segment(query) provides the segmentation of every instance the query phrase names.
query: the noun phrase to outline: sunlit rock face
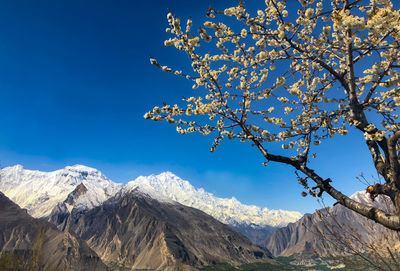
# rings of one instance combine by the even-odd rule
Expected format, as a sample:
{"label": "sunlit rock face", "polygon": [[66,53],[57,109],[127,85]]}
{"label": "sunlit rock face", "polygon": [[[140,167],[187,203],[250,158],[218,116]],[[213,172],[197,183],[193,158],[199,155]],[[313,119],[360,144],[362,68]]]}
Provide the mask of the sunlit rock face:
{"label": "sunlit rock face", "polygon": [[[295,223],[290,223],[285,227],[276,230],[268,240],[261,245],[266,248],[275,256],[288,256],[300,253],[315,253],[324,256],[334,254],[346,253],[347,246],[340,245],[340,242],[346,242],[357,250],[363,251],[368,243],[374,242],[376,248],[383,244],[385,251],[388,244],[392,241],[397,244],[399,239],[395,232],[387,229],[380,225],[338,204],[337,205],[321,210],[320,214],[316,213],[304,215],[300,220]],[[367,205],[377,207],[383,210],[387,210],[391,208],[390,199],[380,196],[373,201],[370,198],[368,193],[363,191],[354,193],[351,197],[354,200]],[[352,236],[358,236],[354,239]]]}
{"label": "sunlit rock face", "polygon": [[244,236],[201,211],[172,201],[159,201],[140,189],[136,188],[122,191],[101,205],[84,212],[72,212],[64,228],[68,231],[74,232],[87,242],[92,249],[97,252],[103,261],[111,265],[118,265],[136,269],[175,270],[180,264],[196,268],[220,262],[225,262],[233,265],[261,261],[269,261],[269,256],[267,252],[254,245]]}

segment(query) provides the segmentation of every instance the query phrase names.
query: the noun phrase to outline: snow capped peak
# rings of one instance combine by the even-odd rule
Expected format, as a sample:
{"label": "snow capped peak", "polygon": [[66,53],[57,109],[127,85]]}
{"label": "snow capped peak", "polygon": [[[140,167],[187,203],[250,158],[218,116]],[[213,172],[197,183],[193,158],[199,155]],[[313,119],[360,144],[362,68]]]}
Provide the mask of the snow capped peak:
{"label": "snow capped peak", "polygon": [[391,202],[390,198],[384,195],[379,195],[373,200],[371,199],[370,194],[365,191],[358,191],[353,194],[349,197],[352,199],[363,204],[378,208],[380,208],[386,211],[389,211],[393,206]]}
{"label": "snow capped peak", "polygon": [[157,177],[161,179],[161,178],[168,179],[177,179],[181,180],[178,176],[173,173],[169,171],[165,171],[167,172],[163,172],[155,176]]}
{"label": "snow capped peak", "polygon": [[81,165],[76,165],[72,166],[68,166],[63,169],[55,171],[63,175],[68,175],[72,177],[73,176],[78,178],[80,175],[80,178],[85,179],[93,179],[93,181],[97,181],[101,182],[106,179],[108,180],[99,170],[89,167]]}
{"label": "snow capped peak", "polygon": [[70,194],[80,185],[88,189],[83,193],[78,193],[71,206],[67,208],[88,209],[97,206],[118,193],[132,193],[136,195],[150,197],[163,202],[172,203],[176,202],[202,210],[223,223],[235,225],[242,224],[252,224],[260,226],[283,226],[300,218],[301,213],[282,210],[272,210],[252,205],[241,204],[235,197],[229,198],[219,198],[201,188],[196,188],[187,181],[180,178],[170,171],[164,172],[157,175],[141,176],[123,186],[113,182],[96,169],[81,165],[68,166],[62,169],[50,172],[44,172],[24,169],[20,164],[12,167],[3,168],[0,172],[0,190],[12,200],[27,210],[33,217],[44,217],[49,215],[54,206],[65,201]]}
{"label": "snow capped peak", "polygon": [[97,169],[82,165],[76,164],[78,165],[71,166],[67,166],[63,169],[64,171],[81,172],[87,172],[89,174],[100,174],[102,173],[98,170]]}
{"label": "snow capped peak", "polygon": [[358,191],[356,192],[350,196],[350,198],[361,203],[366,203],[372,201],[369,198],[369,194],[365,191]]}
{"label": "snow capped peak", "polygon": [[176,175],[171,172],[167,171],[168,172],[163,172],[157,175],[151,175],[147,177],[140,176],[137,180],[140,178],[140,182],[148,182],[148,184],[158,190],[167,186],[170,188],[174,187],[175,188],[179,188],[186,192],[190,192],[195,190],[195,188],[187,181],[180,178]]}
{"label": "snow capped peak", "polygon": [[185,205],[199,209],[209,214],[224,223],[231,224],[251,224],[277,226],[283,226],[291,222],[297,221],[302,215],[298,212],[293,212],[281,210],[270,210],[267,208],[262,208],[252,205],[245,205],[241,203],[234,197],[230,199],[219,198],[201,188],[198,189],[194,187],[187,181],[182,179],[170,172],[164,172],[158,175],[141,176],[126,185],[132,187],[138,187],[149,194],[153,197],[164,199],[167,198]]}
{"label": "snow capped peak", "polygon": [[19,171],[24,169],[23,165],[18,164],[13,166],[8,167],[4,168],[6,169]]}
{"label": "snow capped peak", "polygon": [[28,170],[18,165],[13,167],[8,167],[1,170],[0,175],[0,190],[4,193],[12,200],[22,207],[27,209],[32,216],[37,217],[44,217],[49,215],[52,209],[56,204],[65,200],[68,196],[78,185],[82,184],[86,187],[88,191],[77,199],[74,206],[81,209],[91,208],[100,204],[116,193],[123,186],[113,182],[103,175],[100,171],[87,167],[78,165],[50,172],[45,172]]}
{"label": "snow capped peak", "polygon": [[[150,184],[148,179],[147,178],[143,176],[139,176],[138,178],[133,181],[129,182],[122,188],[122,192],[123,194],[131,192],[133,192],[136,194],[141,194],[146,195],[149,197],[157,200],[163,202],[173,203],[174,201],[167,197],[163,195],[158,191],[156,191],[155,187]],[[156,176],[152,175],[150,175],[154,177]]]}

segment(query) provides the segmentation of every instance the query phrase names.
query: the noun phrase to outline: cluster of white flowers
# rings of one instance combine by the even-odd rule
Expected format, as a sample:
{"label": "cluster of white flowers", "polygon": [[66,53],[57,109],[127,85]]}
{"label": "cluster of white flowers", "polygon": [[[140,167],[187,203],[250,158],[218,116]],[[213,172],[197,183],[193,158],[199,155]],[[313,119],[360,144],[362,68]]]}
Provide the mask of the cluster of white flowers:
{"label": "cluster of white flowers", "polygon": [[350,14],[350,10],[343,10],[343,9],[339,11],[334,11],[331,16],[334,23],[333,26],[335,31],[346,30],[351,29],[355,30],[356,29],[360,31],[364,30],[365,26],[366,26],[365,19],[362,17]]}
{"label": "cluster of white flowers", "polygon": [[[296,19],[290,16],[284,0],[265,0],[266,7],[251,15],[243,3],[220,12],[210,9],[207,20],[194,34],[192,19],[187,20],[185,33],[181,28],[179,18],[168,12],[168,31],[173,36],[164,42],[166,46],[172,46],[187,53],[191,61],[192,70],[185,73],[157,63],[156,59],[151,59],[151,63],[166,72],[170,72],[187,79],[193,83],[193,88],[199,97],[185,98],[186,106],[172,106],[156,107],[145,115],[145,119],[163,120],[176,125],[179,133],[199,132],[205,135],[215,132],[216,136],[212,150],[219,146],[220,140],[237,138],[243,141],[282,142],[282,148],[292,152],[297,151],[297,157],[307,154],[311,145],[318,145],[335,135],[347,135],[350,125],[363,130],[367,140],[382,140],[387,133],[400,130],[398,119],[400,103],[400,74],[399,70],[400,50],[400,11],[394,9],[390,0],[362,0],[363,4],[346,6],[342,0],[332,0],[332,8],[323,8],[323,0],[301,0]],[[373,112],[381,117],[375,124],[365,124],[365,120],[353,117],[348,82],[352,65],[359,65],[355,71],[364,70],[353,77],[356,96],[363,110]],[[349,45],[352,49],[353,62],[349,65],[347,58]],[[224,16],[236,18],[238,25],[227,26],[233,18],[223,20]],[[198,116],[198,121],[185,120]],[[206,51],[197,47],[208,46]],[[370,61],[359,61],[371,57]]]}
{"label": "cluster of white flowers", "polygon": [[245,8],[243,6],[239,5],[240,6],[228,8],[224,10],[224,14],[227,16],[235,16],[239,19],[245,12]]}
{"label": "cluster of white flowers", "polygon": [[377,132],[373,133],[365,132],[364,135],[365,139],[368,140],[381,141],[384,137],[386,133],[386,132],[382,130],[378,130]]}
{"label": "cluster of white flowers", "polygon": [[377,129],[375,125],[373,124],[369,124],[363,129],[368,133],[370,133]]}

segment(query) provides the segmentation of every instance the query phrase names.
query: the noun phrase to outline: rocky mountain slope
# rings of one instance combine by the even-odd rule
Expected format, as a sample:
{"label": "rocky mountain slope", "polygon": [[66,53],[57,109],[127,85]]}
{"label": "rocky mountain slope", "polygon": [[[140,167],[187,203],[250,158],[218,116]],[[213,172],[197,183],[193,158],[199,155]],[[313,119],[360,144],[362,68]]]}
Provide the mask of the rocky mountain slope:
{"label": "rocky mountain slope", "polygon": [[[228,263],[232,265],[260,261],[269,261],[269,256],[266,252],[255,246],[245,237],[210,216],[199,210],[185,206],[170,200],[154,199],[146,190],[139,187],[124,188],[119,193],[102,204],[87,211],[79,212],[72,210],[71,214],[64,223],[63,229],[74,232],[87,242],[90,247],[99,254],[102,260],[110,265],[124,266],[130,269],[175,270],[180,266],[192,267],[196,268],[221,262]],[[57,212],[53,212],[52,218],[54,222],[58,221]]]}
{"label": "rocky mountain slope", "polygon": [[230,227],[246,236],[249,240],[253,242],[253,243],[263,247],[263,245],[268,238],[279,228],[267,225],[260,225],[245,223],[236,223],[234,224],[229,224]]}
{"label": "rocky mountain slope", "polygon": [[[7,198],[4,194],[0,192],[0,253],[1,257],[8,257],[9,264],[14,264],[14,268],[21,268],[18,270],[60,270],[108,270],[94,251],[90,249],[85,242],[70,233],[58,231],[55,226],[47,222],[32,218],[26,211]],[[4,267],[0,266],[0,270]]]}
{"label": "rocky mountain slope", "polygon": [[[276,230],[268,240],[262,244],[265,247],[275,256],[289,256],[294,254],[309,253],[316,253],[322,256],[333,254],[346,254],[349,247],[361,251],[365,250],[368,244],[372,243],[378,248],[380,243],[386,248],[391,241],[398,243],[399,237],[395,233],[372,221],[367,219],[356,213],[340,205],[336,205],[331,207],[323,209],[316,213],[304,215],[301,219],[294,223],[290,223],[286,226]],[[350,197],[359,202],[386,210],[390,208],[390,201],[380,196],[374,201],[371,200],[366,192],[357,192]]]}
{"label": "rocky mountain slope", "polygon": [[[51,172],[43,172],[24,169],[21,165],[3,168],[0,173],[0,190],[22,207],[27,209],[30,214],[35,217],[48,217],[55,206],[66,215],[71,212],[72,208],[83,210],[95,207],[114,195],[122,188],[130,189],[136,187],[140,187],[153,197],[162,201],[176,201],[184,205],[200,209],[220,221],[243,233],[255,243],[265,240],[277,227],[285,226],[290,222],[294,222],[301,217],[301,213],[282,210],[272,210],[252,205],[244,205],[234,198],[229,199],[219,198],[201,188],[197,189],[187,181],[183,180],[170,172],[165,172],[158,175],[142,176],[124,185],[112,182],[99,171],[95,169],[78,165]],[[80,195],[74,202],[65,199],[69,196],[73,198],[75,196],[71,194],[78,185],[82,185],[81,190],[75,192]]]}

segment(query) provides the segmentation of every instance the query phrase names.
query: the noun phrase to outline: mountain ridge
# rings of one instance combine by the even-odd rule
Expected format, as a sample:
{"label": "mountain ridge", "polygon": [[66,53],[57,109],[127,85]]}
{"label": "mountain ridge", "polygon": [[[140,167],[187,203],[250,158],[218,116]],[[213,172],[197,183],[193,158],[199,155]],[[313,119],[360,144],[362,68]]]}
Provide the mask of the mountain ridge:
{"label": "mountain ridge", "polygon": [[269,261],[270,254],[250,242],[246,237],[198,209],[182,205],[176,202],[163,202],[143,194],[138,190],[135,190],[117,194],[102,204],[91,209],[78,212],[73,209],[70,215],[64,220],[60,220],[58,215],[64,216],[63,213],[52,212],[51,222],[60,226],[56,221],[60,221],[64,231],[70,231],[75,233],[87,242],[88,244],[101,258],[106,263],[132,269],[169,270],[175,270],[181,263],[188,268],[194,267],[196,268],[220,262],[224,262],[235,265],[260,261]]}
{"label": "mountain ridge", "polygon": [[217,197],[201,188],[195,188],[187,181],[180,178],[169,171],[161,173],[157,175],[141,176],[125,184],[115,183],[103,175],[99,170],[82,165],[68,166],[59,170],[48,172],[24,169],[20,164],[15,166],[3,168],[0,172],[0,190],[24,208],[28,209],[29,213],[35,217],[44,217],[49,216],[54,206],[59,203],[64,201],[68,195],[82,182],[89,191],[77,200],[74,207],[82,209],[89,209],[97,206],[120,191],[127,191],[137,188],[145,194],[163,201],[176,201],[184,205],[199,209],[211,215],[223,223],[235,225],[250,225],[281,227],[300,218],[301,213],[282,210],[272,210],[252,205],[241,204],[236,198],[227,199]]}
{"label": "mountain ridge", "polygon": [[[400,240],[396,236],[396,232],[388,229],[339,204],[333,206],[324,208],[311,214],[306,214],[296,222],[290,223],[286,226],[278,229],[264,242],[261,245],[266,248],[275,256],[290,256],[295,254],[310,253],[315,253],[321,256],[327,256],[337,254],[345,254],[349,247],[363,252],[373,243],[376,248],[383,245],[384,249],[394,240]],[[394,207],[388,198],[380,195],[373,202],[366,191],[359,191],[350,196],[351,198],[361,203],[387,211]],[[392,247],[398,247],[398,244],[392,244]]]}
{"label": "mountain ridge", "polygon": [[167,171],[157,175],[153,174],[146,177],[140,176],[126,185],[149,186],[164,196],[187,206],[197,208],[211,215],[226,224],[254,224],[262,226],[266,225],[275,227],[279,227],[295,221],[301,217],[300,212],[281,210],[271,210],[267,208],[263,208],[253,205],[242,204],[234,197],[230,198],[219,198],[201,188],[196,188],[187,181],[180,178],[171,172]]}
{"label": "mountain ridge", "polygon": [[72,166],[68,166],[62,169],[49,172],[44,172],[36,170],[32,170],[24,169],[22,165],[15,165],[17,166],[3,168],[0,172],[0,190],[12,200],[22,207],[27,209],[30,215],[37,218],[47,217],[56,204],[65,200],[68,194],[72,192],[79,184],[83,183],[89,192],[82,196],[75,202],[75,208],[85,209],[89,209],[99,205],[117,192],[123,185],[114,183],[97,170],[89,167],[78,165]]}

